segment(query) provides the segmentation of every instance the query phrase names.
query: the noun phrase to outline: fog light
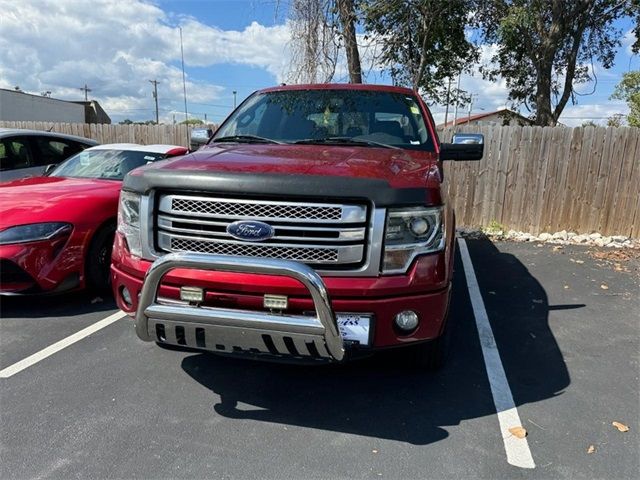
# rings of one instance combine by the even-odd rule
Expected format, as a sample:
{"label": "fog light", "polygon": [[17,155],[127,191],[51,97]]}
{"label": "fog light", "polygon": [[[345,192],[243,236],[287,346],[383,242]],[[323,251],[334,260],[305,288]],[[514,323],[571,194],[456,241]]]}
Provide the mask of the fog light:
{"label": "fog light", "polygon": [[193,287],[188,286],[180,288],[180,300],[188,302],[199,303],[203,302],[204,298],[204,292],[202,288],[198,287]]}
{"label": "fog light", "polygon": [[131,294],[127,287],[124,286],[120,288],[120,293],[123,301],[126,305],[127,307],[131,307],[132,305],[132,299]]}
{"label": "fog light", "polygon": [[395,320],[396,326],[404,332],[408,332],[413,330],[417,327],[419,322],[418,315],[414,311],[408,310],[400,312],[396,315]]}
{"label": "fog light", "polygon": [[288,307],[288,300],[287,296],[279,295],[265,294],[263,298],[263,302],[264,308],[275,310],[286,310]]}

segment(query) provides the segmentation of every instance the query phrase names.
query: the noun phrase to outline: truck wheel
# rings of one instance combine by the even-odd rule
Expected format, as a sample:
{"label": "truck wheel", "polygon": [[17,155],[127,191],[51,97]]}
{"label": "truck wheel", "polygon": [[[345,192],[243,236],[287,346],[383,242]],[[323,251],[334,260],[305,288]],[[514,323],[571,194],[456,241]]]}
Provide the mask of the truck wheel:
{"label": "truck wheel", "polygon": [[110,284],[110,271],[111,255],[115,232],[116,228],[114,224],[110,224],[101,228],[94,236],[92,240],[87,254],[86,263],[86,283],[89,288],[97,290],[104,290],[108,288]]}

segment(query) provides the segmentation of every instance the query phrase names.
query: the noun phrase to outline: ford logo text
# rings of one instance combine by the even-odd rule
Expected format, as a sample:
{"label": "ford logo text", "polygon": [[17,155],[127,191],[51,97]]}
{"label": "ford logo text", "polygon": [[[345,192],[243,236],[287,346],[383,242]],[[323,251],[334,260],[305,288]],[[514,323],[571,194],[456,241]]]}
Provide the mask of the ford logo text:
{"label": "ford logo text", "polygon": [[273,227],[265,223],[257,221],[236,221],[227,226],[226,230],[229,235],[239,240],[259,242],[272,238],[275,232]]}

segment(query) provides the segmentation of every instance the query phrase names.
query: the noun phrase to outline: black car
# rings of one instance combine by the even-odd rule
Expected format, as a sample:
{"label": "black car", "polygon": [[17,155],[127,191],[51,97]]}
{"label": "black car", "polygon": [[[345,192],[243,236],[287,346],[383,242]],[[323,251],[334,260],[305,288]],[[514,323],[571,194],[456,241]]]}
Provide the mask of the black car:
{"label": "black car", "polygon": [[43,173],[47,165],[60,163],[67,158],[87,148],[99,144],[94,140],[76,136],[57,133],[33,130],[0,128],[0,183],[28,176],[37,176]]}

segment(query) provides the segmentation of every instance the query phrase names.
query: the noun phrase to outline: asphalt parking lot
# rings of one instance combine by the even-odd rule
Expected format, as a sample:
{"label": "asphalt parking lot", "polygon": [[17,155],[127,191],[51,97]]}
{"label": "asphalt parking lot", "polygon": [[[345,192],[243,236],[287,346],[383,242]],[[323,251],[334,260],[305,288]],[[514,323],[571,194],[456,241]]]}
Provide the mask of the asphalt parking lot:
{"label": "asphalt parking lot", "polygon": [[[460,254],[457,259],[451,318],[455,325],[448,365],[435,375],[410,371],[395,356],[387,355],[339,366],[311,367],[261,363],[165,349],[138,341],[129,318],[123,318],[0,381],[0,478],[18,478],[594,478],[637,478],[640,471],[639,341],[640,335],[640,259],[602,249],[466,240],[494,341],[481,340]],[[117,312],[111,298],[96,299],[80,293],[49,298],[2,298],[0,326],[0,371]],[[525,441],[536,468],[522,468],[509,464],[496,410],[495,371],[485,365],[483,351],[497,349],[521,423],[528,433]],[[624,434],[611,425],[614,420],[630,427]]]}

